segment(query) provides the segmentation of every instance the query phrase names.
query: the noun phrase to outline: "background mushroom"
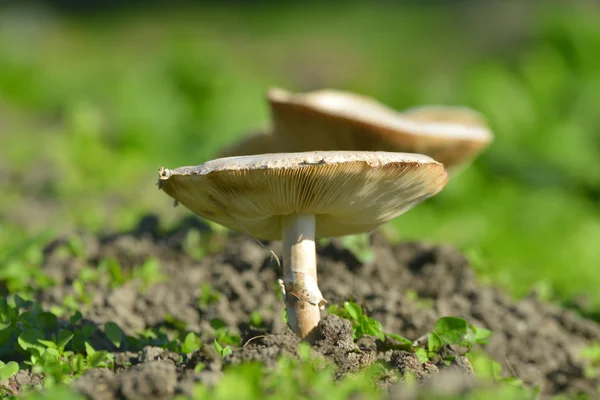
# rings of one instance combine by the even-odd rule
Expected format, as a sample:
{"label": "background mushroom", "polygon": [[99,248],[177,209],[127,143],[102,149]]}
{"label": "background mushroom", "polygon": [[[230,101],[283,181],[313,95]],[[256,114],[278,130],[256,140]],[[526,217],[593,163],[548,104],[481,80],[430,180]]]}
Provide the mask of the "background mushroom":
{"label": "background mushroom", "polygon": [[429,106],[410,109],[404,112],[398,112],[371,98],[347,92],[334,90],[324,90],[295,94],[278,88],[269,90],[267,96],[271,109],[277,146],[282,151],[341,150],[384,151],[418,153],[426,154],[445,165],[447,169],[452,170],[472,159],[490,144],[493,137],[484,119],[477,111],[464,107]]}
{"label": "background mushroom", "polygon": [[247,232],[260,239],[269,240],[283,240],[283,281],[288,319],[291,328],[300,338],[309,338],[320,321],[320,308],[326,303],[318,287],[315,246],[315,237],[341,236],[369,231],[394,218],[441,190],[447,182],[447,173],[441,164],[424,155],[380,152],[331,152],[286,153],[236,157],[218,159],[193,167],[183,167],[172,170],[160,168],[159,187],[182,204],[199,215],[233,229]]}

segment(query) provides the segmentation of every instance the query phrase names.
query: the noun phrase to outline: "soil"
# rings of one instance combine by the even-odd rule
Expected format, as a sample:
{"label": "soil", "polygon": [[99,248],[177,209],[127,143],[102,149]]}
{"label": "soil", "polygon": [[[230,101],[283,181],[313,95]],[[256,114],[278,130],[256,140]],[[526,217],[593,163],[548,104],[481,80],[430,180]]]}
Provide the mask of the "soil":
{"label": "soil", "polygon": [[[253,360],[272,366],[281,354],[295,356],[298,342],[289,332],[282,318],[283,305],[277,284],[278,265],[268,249],[281,255],[280,243],[260,243],[244,235],[231,234],[219,252],[196,261],[183,250],[185,237],[191,229],[206,232],[208,228],[193,218],[185,220],[177,230],[159,233],[157,218],[147,216],[134,231],[100,238],[80,233],[87,253],[85,258],[71,256],[59,251],[61,240],[49,245],[45,253],[44,270],[59,283],[38,293],[44,307],[61,304],[66,295],[75,293],[72,283],[84,265],[96,266],[104,258],[116,258],[126,272],[151,257],[158,259],[165,279],[146,288],[137,280],[130,280],[120,287],[99,284],[86,290],[92,297],[82,312],[88,322],[100,325],[113,320],[127,335],[136,335],[150,328],[185,324],[185,330],[198,333],[204,342],[213,343],[215,332],[210,322],[214,317],[222,320],[233,333],[240,335],[243,346],[234,346],[232,354],[224,359],[209,344],[184,357],[159,347],[148,347],[117,352],[106,340],[97,339],[96,346],[116,352],[116,371],[94,370],[75,381],[74,388],[94,399],[167,399],[176,394],[190,394],[195,381],[214,384],[228,365]],[[541,389],[543,395],[586,393],[595,396],[598,382],[586,377],[580,350],[592,341],[600,341],[600,326],[569,311],[540,301],[534,294],[517,302],[494,288],[479,284],[465,257],[452,247],[413,243],[389,244],[381,235],[373,234],[371,238],[375,261],[364,264],[337,240],[318,246],[319,280],[321,291],[331,305],[353,298],[367,313],[382,323],[386,332],[397,333],[414,340],[427,334],[439,317],[449,315],[462,317],[477,326],[493,330],[494,334],[485,350],[503,365],[503,371]],[[313,346],[314,350],[336,365],[338,377],[379,362],[404,375],[409,370],[424,387],[459,393],[477,385],[468,360],[459,355],[451,365],[422,363],[412,354],[401,350],[392,350],[375,337],[363,337],[355,343],[349,321],[323,313],[320,337]],[[381,384],[389,390],[391,397],[415,398],[414,390],[383,378]],[[22,370],[15,381],[17,387],[40,379]],[[213,301],[201,301],[207,284],[220,295]],[[250,315],[258,310],[263,321],[261,329],[249,325]],[[201,372],[193,369],[199,362],[206,366]]]}

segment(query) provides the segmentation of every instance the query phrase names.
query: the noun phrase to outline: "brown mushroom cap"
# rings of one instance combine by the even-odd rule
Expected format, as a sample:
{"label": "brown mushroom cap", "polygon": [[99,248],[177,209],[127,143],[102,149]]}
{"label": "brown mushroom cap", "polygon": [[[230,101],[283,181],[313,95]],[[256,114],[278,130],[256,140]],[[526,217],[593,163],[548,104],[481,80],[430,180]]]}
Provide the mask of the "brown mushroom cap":
{"label": "brown mushroom cap", "polygon": [[405,112],[398,112],[371,98],[341,91],[327,90],[295,94],[279,89],[271,89],[267,95],[273,117],[278,148],[282,151],[347,150],[404,152],[426,154],[450,168],[467,162],[488,146],[493,137],[483,117],[475,111],[464,107],[429,106],[410,109]]}
{"label": "brown mushroom cap", "polygon": [[268,131],[259,131],[257,132],[253,132],[245,136],[236,142],[224,148],[218,155],[219,158],[248,155],[253,155],[277,152],[273,135]]}
{"label": "brown mushroom cap", "polygon": [[[401,114],[414,121],[426,123],[439,123],[460,125],[477,129],[481,129],[487,125],[487,122],[481,113],[470,108],[461,106],[426,105],[411,108],[403,110]],[[490,133],[488,129],[483,129],[480,135],[486,136]]]}
{"label": "brown mushroom cap", "polygon": [[210,161],[196,167],[183,167],[172,170],[160,168],[159,177],[159,187],[172,197],[200,216],[235,230],[244,230],[261,239],[270,240],[280,240],[282,233],[282,216],[293,214],[310,214],[316,216],[316,237],[340,236],[369,231],[394,218],[426,199],[439,192],[447,183],[447,173],[442,165],[429,157],[418,154],[375,152],[352,152],[332,151],[325,152],[285,153],[223,158]]}

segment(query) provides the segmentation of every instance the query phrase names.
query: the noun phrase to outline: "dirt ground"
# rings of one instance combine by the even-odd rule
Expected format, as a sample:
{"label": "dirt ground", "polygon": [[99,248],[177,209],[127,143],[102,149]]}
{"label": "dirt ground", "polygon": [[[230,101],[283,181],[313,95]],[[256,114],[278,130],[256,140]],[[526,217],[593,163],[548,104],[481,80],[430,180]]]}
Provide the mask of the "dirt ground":
{"label": "dirt ground", "polygon": [[[141,264],[149,257],[156,257],[167,279],[144,289],[134,280],[115,288],[100,285],[88,291],[92,296],[90,304],[82,309],[85,318],[96,324],[115,321],[129,336],[164,323],[166,315],[185,323],[186,329],[198,333],[209,344],[215,336],[209,320],[219,318],[246,343],[224,360],[208,345],[184,358],[158,347],[146,347],[138,351],[123,351],[116,356],[117,374],[104,370],[94,370],[73,383],[79,391],[95,399],[166,399],[177,393],[189,394],[195,380],[213,384],[227,365],[256,359],[270,366],[280,354],[296,354],[297,340],[289,334],[282,318],[283,303],[277,292],[278,267],[268,250],[246,235],[231,234],[222,251],[197,261],[182,250],[188,230],[206,231],[206,227],[193,218],[184,221],[178,230],[159,233],[156,217],[146,217],[135,231],[101,238],[82,233],[88,259],[84,261],[55,252],[56,245],[49,245],[43,268],[60,284],[38,294],[45,307],[61,303],[65,295],[73,293],[72,281],[86,264],[94,266],[103,258],[115,257],[125,270]],[[516,302],[495,289],[478,283],[464,256],[453,248],[432,246],[420,243],[402,243],[391,247],[381,235],[374,234],[371,239],[376,261],[363,264],[337,241],[318,247],[319,284],[325,297],[332,305],[353,298],[369,315],[382,323],[386,331],[415,339],[427,334],[439,317],[449,315],[463,317],[475,325],[493,330],[494,334],[485,350],[503,365],[503,370],[532,385],[540,386],[545,395],[587,393],[594,396],[598,382],[585,377],[580,349],[592,340],[600,340],[600,326],[569,311],[539,301],[534,295]],[[445,390],[465,390],[476,384],[467,360],[459,357],[451,366],[420,363],[414,355],[400,350],[387,350],[381,341],[366,336],[354,343],[350,322],[331,315],[322,321],[322,337],[312,347],[338,366],[338,375],[357,370],[378,360],[401,372],[411,371],[425,386],[443,385]],[[217,300],[198,306],[205,284],[220,294]],[[259,311],[263,321],[262,329],[249,326],[250,315]],[[393,398],[402,393],[409,396],[402,386],[384,383]],[[20,371],[16,384],[26,384],[36,377]],[[280,243],[265,243],[277,254],[281,254]],[[204,370],[195,373],[194,368],[199,361],[207,365]],[[456,375],[461,379],[445,379]]]}

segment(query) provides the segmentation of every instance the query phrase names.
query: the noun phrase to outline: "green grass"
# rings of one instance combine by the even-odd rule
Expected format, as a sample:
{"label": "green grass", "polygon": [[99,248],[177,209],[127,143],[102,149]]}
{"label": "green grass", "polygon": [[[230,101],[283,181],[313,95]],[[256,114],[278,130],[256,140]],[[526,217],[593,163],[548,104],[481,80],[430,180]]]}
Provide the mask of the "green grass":
{"label": "green grass", "polygon": [[[476,9],[470,14],[452,6],[343,5],[257,7],[234,11],[221,7],[189,9],[178,12],[126,12],[119,16],[69,18],[0,9],[0,135],[5,145],[0,146],[0,278],[10,293],[28,293],[54,284],[40,270],[42,247],[52,236],[78,227],[98,232],[131,229],[142,214],[157,213],[165,227],[190,212],[182,208],[172,209],[170,200],[155,188],[157,167],[199,164],[248,131],[269,124],[264,92],[272,84],[300,90],[325,85],[369,94],[396,108],[433,103],[466,104],[486,114],[497,138],[490,149],[453,180],[441,194],[392,222],[399,238],[451,243],[465,250],[482,280],[501,286],[516,296],[523,296],[533,287],[542,288],[550,300],[577,304],[587,313],[600,315],[599,273],[600,213],[600,113],[600,53],[600,25],[595,14],[583,7],[548,4],[533,10],[530,22],[509,24],[512,16],[503,9]],[[82,296],[90,279],[117,284],[136,277],[151,285],[156,267],[151,260],[128,275],[107,259],[100,271],[78,278]],[[180,349],[193,349],[199,342],[185,331],[176,343],[153,331],[145,339]],[[198,259],[222,246],[218,238],[203,249],[193,245],[202,239],[197,235],[186,238],[186,251]],[[59,358],[81,357],[80,366],[90,365],[85,349],[66,356],[57,348]],[[230,375],[260,376],[266,372],[250,366]],[[207,287],[202,301],[208,305],[216,295]],[[221,332],[218,344],[225,350],[229,333]],[[211,396],[226,396],[225,382]],[[78,243],[70,243],[66,251],[79,252]],[[13,368],[7,364],[0,366],[0,375]],[[258,393],[265,388],[248,387],[249,393]],[[495,26],[507,35],[494,37]],[[283,396],[284,389],[269,389]]]}

